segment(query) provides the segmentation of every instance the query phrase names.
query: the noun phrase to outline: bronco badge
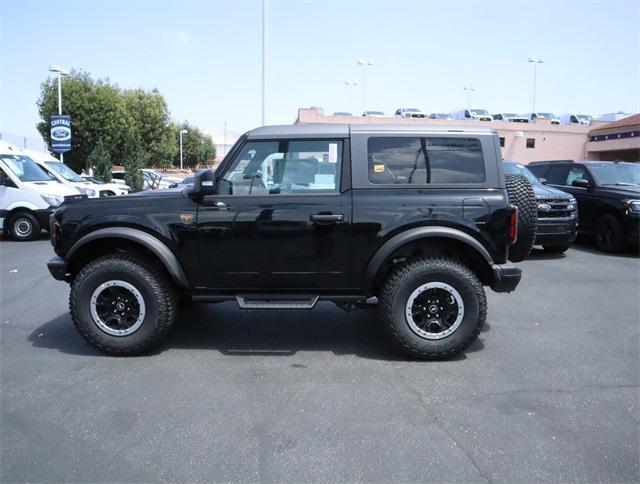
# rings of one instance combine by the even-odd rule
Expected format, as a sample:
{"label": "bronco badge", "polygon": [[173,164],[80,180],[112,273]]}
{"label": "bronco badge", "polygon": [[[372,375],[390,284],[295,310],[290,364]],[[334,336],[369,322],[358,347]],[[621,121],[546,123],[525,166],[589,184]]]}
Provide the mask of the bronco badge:
{"label": "bronco badge", "polygon": [[193,217],[193,214],[180,214],[180,219],[184,224],[188,224],[192,221]]}

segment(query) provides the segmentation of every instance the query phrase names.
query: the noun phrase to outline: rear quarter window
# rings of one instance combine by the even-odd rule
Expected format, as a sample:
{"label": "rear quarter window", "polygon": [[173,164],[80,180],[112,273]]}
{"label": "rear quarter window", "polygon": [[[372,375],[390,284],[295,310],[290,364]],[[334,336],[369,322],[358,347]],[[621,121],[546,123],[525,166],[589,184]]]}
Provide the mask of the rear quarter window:
{"label": "rear quarter window", "polygon": [[368,174],[370,183],[375,184],[413,185],[482,183],[486,181],[485,164],[481,143],[478,138],[446,137],[373,137],[368,139]]}

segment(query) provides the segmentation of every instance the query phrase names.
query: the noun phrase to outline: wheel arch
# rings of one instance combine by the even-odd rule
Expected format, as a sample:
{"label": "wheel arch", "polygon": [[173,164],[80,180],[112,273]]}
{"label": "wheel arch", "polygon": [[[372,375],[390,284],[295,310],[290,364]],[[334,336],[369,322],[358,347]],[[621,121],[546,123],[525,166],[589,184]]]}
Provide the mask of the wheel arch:
{"label": "wheel arch", "polygon": [[418,255],[453,255],[469,266],[478,276],[484,285],[492,285],[494,278],[492,267],[493,259],[487,249],[476,239],[470,235],[460,230],[448,227],[435,226],[418,227],[397,234],[383,244],[370,260],[365,271],[365,282],[368,292],[375,292],[381,280],[390,270],[396,260]]}
{"label": "wheel arch", "polygon": [[128,227],[110,227],[97,230],[84,236],[74,243],[65,257],[69,263],[69,271],[74,274],[89,261],[106,254],[121,250],[133,249],[143,252],[160,262],[175,283],[182,288],[188,288],[189,284],[185,273],[180,263],[170,249],[156,237],[141,230]]}

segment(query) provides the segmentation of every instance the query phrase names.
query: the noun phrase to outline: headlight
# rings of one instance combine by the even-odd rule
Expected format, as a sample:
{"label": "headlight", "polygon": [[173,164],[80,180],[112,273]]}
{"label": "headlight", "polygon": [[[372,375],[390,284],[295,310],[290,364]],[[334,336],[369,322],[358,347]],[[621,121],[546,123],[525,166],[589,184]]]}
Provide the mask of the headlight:
{"label": "headlight", "polygon": [[83,194],[87,195],[88,197],[92,197],[96,195],[96,191],[91,189],[79,187],[79,191]]}
{"label": "headlight", "polygon": [[57,207],[60,206],[63,201],[63,199],[61,196],[49,194],[50,195],[41,195],[41,198],[49,205],[53,207]]}
{"label": "headlight", "polygon": [[634,200],[627,200],[623,202],[626,209],[633,213],[640,213],[640,200]]}
{"label": "headlight", "polygon": [[568,210],[572,211],[577,209],[577,202],[575,198],[571,198],[568,202],[567,209]]}

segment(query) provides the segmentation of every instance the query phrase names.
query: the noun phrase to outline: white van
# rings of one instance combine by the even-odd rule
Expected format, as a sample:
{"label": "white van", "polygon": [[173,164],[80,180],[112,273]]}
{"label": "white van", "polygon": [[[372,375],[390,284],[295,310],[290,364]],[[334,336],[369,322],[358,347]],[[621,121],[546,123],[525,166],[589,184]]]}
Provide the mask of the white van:
{"label": "white van", "polygon": [[589,115],[581,114],[564,114],[559,117],[560,123],[565,125],[568,124],[573,124],[584,125],[588,126],[593,121],[593,117]]}
{"label": "white van", "polygon": [[560,125],[560,120],[555,114],[546,112],[536,112],[534,113],[528,113],[524,115],[530,122],[535,123],[538,118],[543,119],[548,119],[552,125]]}
{"label": "white van", "polygon": [[77,190],[62,183],[28,157],[20,153],[17,149],[5,143],[0,143],[0,228],[4,233],[8,233],[15,239],[23,241],[34,240],[38,238],[42,229],[49,230],[49,216],[63,201],[65,196],[80,194]]}

